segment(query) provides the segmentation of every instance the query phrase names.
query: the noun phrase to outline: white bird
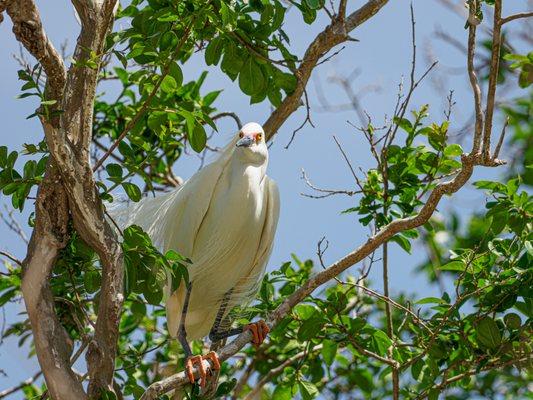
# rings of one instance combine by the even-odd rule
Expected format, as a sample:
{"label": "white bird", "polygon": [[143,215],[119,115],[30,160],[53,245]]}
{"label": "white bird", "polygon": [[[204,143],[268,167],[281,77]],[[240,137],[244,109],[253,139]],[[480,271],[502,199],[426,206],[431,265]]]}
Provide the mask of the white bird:
{"label": "white bird", "polygon": [[269,331],[263,320],[240,328],[222,331],[221,322],[228,318],[228,313],[234,306],[241,305],[252,299],[259,287],[271,252],[279,215],[279,194],[276,183],[266,175],[268,152],[263,129],[258,123],[247,123],[223,151],[217,160],[202,169],[175,191],[159,197],[144,200],[114,215],[124,227],[133,224],[141,226],[151,237],[154,244],[163,252],[173,249],[192,260],[189,270],[190,287],[180,284],[177,290],[171,293],[170,284],[166,288],[166,304],[168,329],[171,336],[178,338],[187,355],[186,368],[190,381],[195,382],[192,372],[193,364],[197,364],[201,374],[200,386],[205,386],[206,374],[202,360],[211,359],[215,369],[220,367],[216,353],[193,357],[187,340],[203,338],[208,335],[215,341],[242,332],[244,328],[253,331],[253,344],[260,345]]}

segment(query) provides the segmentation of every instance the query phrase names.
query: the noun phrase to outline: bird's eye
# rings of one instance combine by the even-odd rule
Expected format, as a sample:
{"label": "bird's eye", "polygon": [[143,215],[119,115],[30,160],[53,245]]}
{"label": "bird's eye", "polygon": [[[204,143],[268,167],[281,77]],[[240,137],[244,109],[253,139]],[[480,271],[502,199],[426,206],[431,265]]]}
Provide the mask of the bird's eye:
{"label": "bird's eye", "polygon": [[239,136],[241,139],[244,135],[242,132],[239,132]]}
{"label": "bird's eye", "polygon": [[257,142],[261,141],[262,137],[262,135],[261,134],[257,134],[256,137],[256,141],[259,141]]}

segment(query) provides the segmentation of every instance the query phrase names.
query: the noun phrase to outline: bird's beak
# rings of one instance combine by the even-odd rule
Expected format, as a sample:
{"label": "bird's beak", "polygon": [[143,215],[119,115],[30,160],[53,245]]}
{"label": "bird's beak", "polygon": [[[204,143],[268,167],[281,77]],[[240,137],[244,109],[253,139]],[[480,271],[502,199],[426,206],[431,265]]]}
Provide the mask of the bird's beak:
{"label": "bird's beak", "polygon": [[248,136],[244,136],[237,141],[236,146],[239,147],[249,147],[253,144],[254,140],[252,137]]}

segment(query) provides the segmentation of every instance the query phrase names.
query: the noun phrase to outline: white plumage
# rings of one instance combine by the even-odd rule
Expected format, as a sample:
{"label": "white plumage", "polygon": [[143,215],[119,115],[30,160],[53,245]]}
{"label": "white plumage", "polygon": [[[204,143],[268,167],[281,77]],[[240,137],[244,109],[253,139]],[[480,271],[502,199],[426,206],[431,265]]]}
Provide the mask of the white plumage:
{"label": "white plumage", "polygon": [[[193,261],[188,270],[192,287],[185,323],[185,328],[188,339],[202,338],[210,332],[225,294],[232,290],[225,314],[234,306],[247,302],[257,292],[271,251],[279,214],[279,195],[276,183],[266,175],[268,152],[262,127],[256,123],[249,123],[244,126],[239,133],[222,152],[217,160],[202,169],[175,191],[155,198],[148,198],[128,208],[114,213],[113,217],[123,226],[134,224],[141,226],[151,237],[154,244],[163,252],[172,248]],[[173,337],[177,337],[186,290],[185,285],[181,284],[173,294],[166,288],[166,301],[168,328]]]}

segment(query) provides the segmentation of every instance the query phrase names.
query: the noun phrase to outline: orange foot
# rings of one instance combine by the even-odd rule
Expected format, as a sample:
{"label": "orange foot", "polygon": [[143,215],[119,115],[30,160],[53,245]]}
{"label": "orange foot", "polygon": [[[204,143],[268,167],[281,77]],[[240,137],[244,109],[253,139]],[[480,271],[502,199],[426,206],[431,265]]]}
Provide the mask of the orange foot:
{"label": "orange foot", "polygon": [[262,344],[270,330],[268,326],[264,320],[260,320],[260,321],[246,325],[244,331],[249,330],[253,333],[252,343],[257,347]]}
{"label": "orange foot", "polygon": [[185,363],[185,370],[191,384],[195,384],[194,372],[193,372],[195,363],[197,365],[200,376],[200,385],[202,388],[205,387],[207,378],[207,372],[203,363],[203,360],[210,360],[213,365],[212,370],[220,370],[220,362],[217,355],[213,350],[207,354],[203,356],[200,355],[188,357]]}

